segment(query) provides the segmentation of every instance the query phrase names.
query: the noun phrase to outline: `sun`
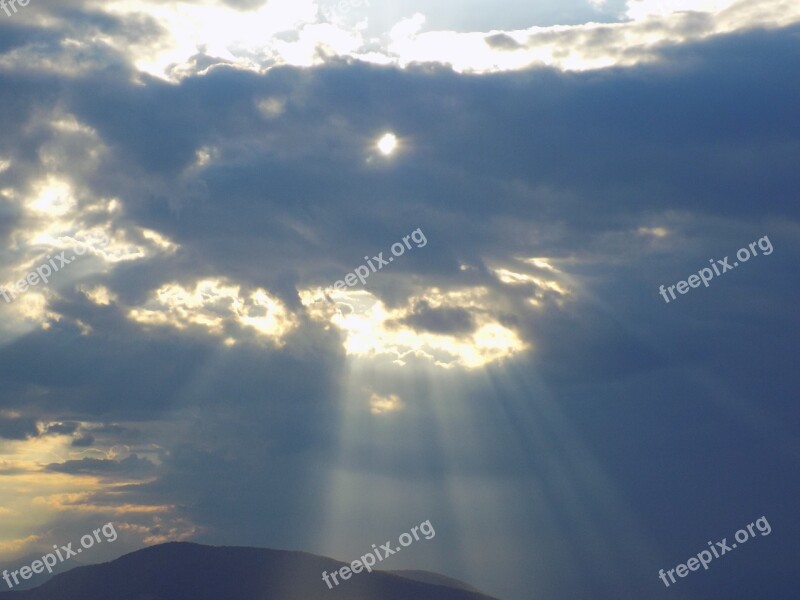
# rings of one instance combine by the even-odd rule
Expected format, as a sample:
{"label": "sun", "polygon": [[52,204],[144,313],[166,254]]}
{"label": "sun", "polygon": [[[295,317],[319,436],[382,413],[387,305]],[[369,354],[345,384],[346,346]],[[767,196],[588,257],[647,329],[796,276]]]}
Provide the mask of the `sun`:
{"label": "sun", "polygon": [[386,133],[379,139],[377,143],[377,147],[382,154],[386,156],[391,155],[395,151],[398,146],[398,139],[395,134],[391,133]]}

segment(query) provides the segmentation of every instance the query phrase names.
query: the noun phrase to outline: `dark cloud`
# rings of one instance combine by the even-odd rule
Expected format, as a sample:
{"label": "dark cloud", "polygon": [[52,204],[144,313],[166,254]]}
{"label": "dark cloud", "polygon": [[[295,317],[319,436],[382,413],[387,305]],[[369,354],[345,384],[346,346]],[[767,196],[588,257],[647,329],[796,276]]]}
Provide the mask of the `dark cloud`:
{"label": "dark cloud", "polygon": [[38,432],[36,419],[25,417],[4,417],[0,416],[0,438],[15,440],[23,440],[32,437],[38,436]]}
{"label": "dark cloud", "polygon": [[64,422],[66,423],[55,423],[48,425],[46,430],[46,434],[62,435],[69,435],[73,433],[78,429],[79,425],[80,424],[76,423]]}
{"label": "dark cloud", "polygon": [[[0,407],[47,417],[48,433],[74,434],[97,448],[156,438],[160,466],[136,453],[121,461],[86,458],[47,465],[48,472],[115,477],[153,476],[153,482],[115,490],[117,501],[179,505],[182,516],[207,528],[207,541],[321,549],[320,536],[335,500],[353,507],[340,522],[360,522],[336,551],[346,554],[404,529],[418,511],[442,525],[448,549],[431,563],[515,599],[536,588],[546,598],[649,597],[658,570],[690,555],[692,540],[717,536],[767,511],[783,523],[785,539],[794,539],[795,472],[798,374],[792,364],[799,325],[795,308],[800,139],[797,28],[750,32],[666,51],[654,65],[567,74],[545,69],[477,77],[427,65],[402,70],[341,61],[316,69],[278,68],[259,74],[222,66],[172,85],[142,75],[134,84],[123,66],[70,76],[27,74],[23,66],[0,77],[2,152],[15,155],[8,184],[23,185],[48,171],[39,154],[62,140],[36,117],[59,108],[93,129],[104,146],[98,168],[78,167],[69,175],[82,183],[82,199],[118,197],[123,207],[113,226],[151,227],[182,246],[174,255],[120,264],[87,278],[118,293],[121,304],[99,307],[66,285],[48,305],[62,320],[7,341],[0,349]],[[392,307],[403,306],[413,291],[485,288],[494,303],[485,310],[520,332],[532,349],[478,372],[365,368],[345,362],[342,334],[313,322],[300,309],[296,288],[332,282],[419,226],[431,242],[371,277],[366,287]],[[215,276],[275,292],[301,320],[281,348],[249,337],[230,348],[201,326],[180,330],[132,324],[126,307],[140,305],[162,284]],[[660,283],[673,283],[767,233],[776,250],[667,305],[656,294]],[[492,276],[491,268],[529,257],[548,257],[573,289],[569,297],[547,297],[537,308],[526,302],[534,285],[513,287]],[[476,310],[418,302],[403,322],[420,331],[459,335],[474,332]],[[390,415],[370,415],[365,400],[372,391],[401,394],[406,410]],[[770,537],[752,564],[777,573],[792,553]],[[36,419],[0,419],[0,437],[17,440],[36,435]],[[401,137],[401,149],[389,162],[371,154],[376,137],[390,128]],[[93,142],[84,137],[61,149],[69,157],[93,156]],[[20,212],[6,200],[0,230],[6,243]],[[711,584],[690,583],[698,598],[716,595]],[[278,98],[279,115],[264,115],[260,102]],[[197,151],[205,148],[214,155],[207,167],[196,168]],[[118,64],[119,57],[98,47],[99,64]],[[85,26],[111,30],[119,24],[99,17]],[[592,34],[597,45],[608,42],[602,30]],[[76,420],[108,424],[76,428]]]}
{"label": "dark cloud", "polygon": [[490,47],[505,50],[517,50],[525,47],[507,34],[496,34],[486,37],[486,42]]}
{"label": "dark cloud", "polygon": [[92,446],[96,440],[92,435],[87,435],[85,434],[80,436],[73,439],[71,443],[72,447],[84,448]]}
{"label": "dark cloud", "polygon": [[46,465],[45,470],[52,472],[79,475],[117,476],[124,477],[130,476],[137,477],[150,475],[156,472],[156,465],[147,459],[132,455],[120,461],[105,459],[84,458],[79,460],[71,460],[60,463],[53,463]]}
{"label": "dark cloud", "polygon": [[468,310],[459,308],[432,308],[427,301],[420,301],[414,306],[412,314],[400,322],[422,331],[454,335],[465,334],[474,330],[475,326],[474,318]]}
{"label": "dark cloud", "polygon": [[138,436],[139,432],[135,430],[115,424],[104,424],[102,425],[94,425],[90,427],[89,431],[96,435],[108,435],[118,439],[130,438],[134,438]]}

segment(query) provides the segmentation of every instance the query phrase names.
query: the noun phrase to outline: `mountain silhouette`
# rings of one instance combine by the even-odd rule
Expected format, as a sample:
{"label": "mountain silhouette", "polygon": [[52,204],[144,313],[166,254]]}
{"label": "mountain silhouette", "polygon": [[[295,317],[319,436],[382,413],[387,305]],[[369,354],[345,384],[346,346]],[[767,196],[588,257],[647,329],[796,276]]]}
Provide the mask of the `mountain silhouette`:
{"label": "mountain silhouette", "polygon": [[79,567],[53,577],[38,588],[22,591],[7,591],[0,593],[0,600],[343,600],[493,600],[463,583],[443,576],[421,571],[377,571],[355,574],[331,589],[322,581],[322,571],[330,573],[348,564],[307,553],[244,547],[217,547],[181,542],[175,542],[150,547],[128,554],[108,563]]}

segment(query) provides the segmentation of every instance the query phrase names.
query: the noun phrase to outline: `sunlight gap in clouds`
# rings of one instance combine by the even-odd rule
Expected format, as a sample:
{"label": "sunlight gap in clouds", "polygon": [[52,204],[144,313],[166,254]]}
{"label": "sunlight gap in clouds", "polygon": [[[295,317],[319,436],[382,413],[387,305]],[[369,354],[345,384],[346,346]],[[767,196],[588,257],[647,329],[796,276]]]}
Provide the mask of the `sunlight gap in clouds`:
{"label": "sunlight gap in clouds", "polygon": [[[307,290],[301,292],[301,299],[314,319],[328,322],[343,332],[345,352],[350,356],[382,358],[402,367],[412,360],[422,360],[444,368],[458,366],[473,369],[513,356],[526,350],[528,346],[515,331],[501,324],[491,312],[492,303],[487,288],[470,288],[443,292],[435,287],[410,298],[403,308],[389,309],[377,298],[367,291],[332,291],[331,298],[342,309],[337,311],[330,305],[318,305],[313,291]],[[422,302],[431,309],[459,309],[467,311],[474,320],[474,326],[468,331],[453,333],[426,331],[403,323],[414,315],[414,306]]]}
{"label": "sunlight gap in clouds", "polygon": [[[106,4],[97,2],[96,9],[121,18],[153,19],[164,29],[161,35],[144,36],[137,44],[118,34],[97,35],[88,40],[65,40],[56,56],[33,44],[16,47],[0,55],[0,70],[13,70],[22,63],[29,69],[78,75],[101,66],[94,49],[109,46],[129,58],[140,71],[172,82],[205,71],[218,63],[258,72],[283,64],[308,67],[336,58],[351,58],[375,64],[405,67],[413,63],[439,63],[451,66],[456,72],[485,73],[544,66],[574,71],[633,65],[654,60],[663,45],[679,44],[744,29],[781,27],[800,22],[800,2],[760,0],[629,0],[618,22],[530,27],[526,29],[461,32],[444,30],[422,31],[427,17],[419,13],[403,19],[378,37],[366,37],[369,10],[356,25],[325,22],[314,0],[272,0],[253,10],[242,10],[218,3],[148,2],[140,0],[123,0]],[[56,30],[66,25],[63,17],[43,14],[42,26]],[[194,64],[193,57],[202,54],[209,58]]]}
{"label": "sunlight gap in clouds", "polygon": [[[215,3],[166,2],[157,4],[138,0],[124,0],[97,7],[116,16],[148,15],[159,23],[166,32],[158,42],[145,41],[136,45],[108,42],[129,56],[141,71],[166,79],[177,79],[208,69],[206,61],[198,70],[190,60],[199,53],[255,72],[282,64],[305,66],[318,65],[333,57],[349,57],[377,64],[394,64],[403,67],[415,62],[436,62],[449,65],[456,71],[481,73],[522,69],[537,65],[577,71],[619,65],[631,65],[653,60],[659,45],[678,44],[744,28],[781,26],[800,21],[800,4],[762,0],[630,0],[619,22],[531,27],[526,29],[462,32],[442,30],[424,31],[426,16],[418,13],[399,21],[380,37],[364,37],[370,11],[365,11],[364,20],[349,26],[339,21],[325,23],[314,0],[272,0],[251,11]],[[709,18],[698,22],[697,15],[705,15]]]}
{"label": "sunlight gap in clouds", "polygon": [[254,66],[265,59],[269,62],[274,61],[273,53],[269,51],[266,42],[282,32],[297,30],[306,24],[314,23],[317,17],[317,6],[315,0],[270,0],[254,11],[242,11],[220,4],[205,4],[182,2],[166,2],[157,4],[138,0],[124,0],[105,5],[104,9],[117,16],[146,15],[154,19],[169,32],[168,39],[154,47],[143,44],[136,46],[136,65],[140,70],[156,75],[165,74],[172,65],[182,63],[201,50],[212,56],[244,65]]}
{"label": "sunlight gap in clouds", "polygon": [[165,284],[155,291],[152,297],[144,306],[129,308],[128,315],[130,319],[142,325],[151,326],[167,326],[181,330],[195,325],[212,335],[225,337],[227,346],[236,343],[239,328],[248,328],[279,345],[283,344],[285,336],[296,327],[297,321],[282,302],[263,289],[256,289],[249,293],[242,290],[241,286],[230,283],[222,279],[211,278],[199,280],[191,288],[178,283]]}
{"label": "sunlight gap in clouds", "polygon": [[[62,158],[50,158],[45,154],[42,160],[47,164],[49,173],[23,187],[2,189],[2,196],[8,203],[19,207],[20,220],[9,234],[10,245],[5,263],[0,269],[0,288],[11,289],[42,265],[48,264],[52,270],[49,280],[30,287],[5,307],[6,312],[21,318],[8,320],[8,329],[15,335],[23,334],[37,324],[45,329],[62,317],[50,309],[50,305],[58,296],[58,290],[82,278],[112,270],[115,264],[140,260],[176,252],[180,248],[165,236],[150,229],[129,225],[116,225],[122,217],[122,204],[117,198],[92,198],[63,172],[67,170]],[[89,155],[100,146],[95,132],[68,115],[52,120],[51,125],[63,136],[76,136],[87,145]],[[68,263],[54,270],[50,261],[63,252]],[[75,325],[87,332],[89,327],[76,320]]]}
{"label": "sunlight gap in clouds", "polygon": [[498,279],[502,283],[513,288],[517,287],[531,291],[527,301],[531,306],[540,307],[546,302],[550,302],[560,307],[564,305],[564,302],[573,296],[578,285],[576,280],[553,265],[552,259],[540,257],[518,258],[503,264],[490,260],[488,264],[490,270]]}
{"label": "sunlight gap in clouds", "polygon": [[[86,517],[115,519],[120,529],[128,528],[146,543],[188,538],[198,531],[197,527],[180,516],[174,505],[158,502],[150,503],[134,500],[129,494],[134,486],[154,480],[155,472],[136,473],[124,468],[103,470],[91,463],[87,465],[88,471],[60,472],[47,467],[90,458],[100,461],[113,461],[122,468],[128,458],[145,459],[154,465],[160,464],[160,447],[140,437],[134,446],[119,445],[116,432],[109,432],[106,423],[86,421],[70,422],[68,427],[61,421],[38,422],[36,436],[18,440],[0,439],[0,519],[0,552],[15,556],[47,549],[54,542],[52,531],[68,523],[77,523]],[[24,417],[20,411],[0,411],[0,418],[11,419]],[[74,441],[86,435],[92,435],[92,446],[75,445]],[[161,437],[157,429],[148,434],[153,440]],[[128,424],[113,423],[115,429],[128,429]],[[142,424],[132,425],[137,430]]]}

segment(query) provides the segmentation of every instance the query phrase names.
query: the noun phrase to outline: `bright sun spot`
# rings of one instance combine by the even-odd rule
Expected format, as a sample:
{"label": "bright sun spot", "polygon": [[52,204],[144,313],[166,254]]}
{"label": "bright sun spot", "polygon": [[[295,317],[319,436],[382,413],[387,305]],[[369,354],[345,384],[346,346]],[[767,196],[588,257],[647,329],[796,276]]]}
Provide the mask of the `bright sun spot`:
{"label": "bright sun spot", "polygon": [[387,133],[381,137],[377,144],[378,148],[383,155],[388,156],[394,152],[398,145],[398,140],[396,136],[392,133]]}

